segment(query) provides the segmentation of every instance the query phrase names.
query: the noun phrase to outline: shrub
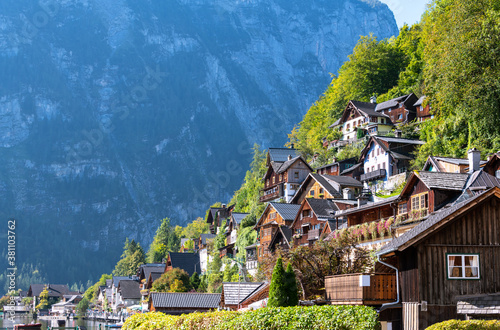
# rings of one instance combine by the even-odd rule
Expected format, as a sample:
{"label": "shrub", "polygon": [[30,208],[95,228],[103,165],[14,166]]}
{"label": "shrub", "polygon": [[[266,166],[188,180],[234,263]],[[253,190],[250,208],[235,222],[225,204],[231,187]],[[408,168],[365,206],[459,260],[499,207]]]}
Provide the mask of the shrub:
{"label": "shrub", "polygon": [[195,313],[178,316],[165,315],[161,313],[149,313],[133,315],[127,319],[122,328],[126,330],[144,329],[163,330],[175,329],[184,330],[243,330],[252,329],[273,330],[278,329],[316,330],[325,329],[348,330],[373,330],[380,329],[377,312],[372,308],[365,306],[325,306],[299,307],[264,308],[254,311],[240,312],[221,311],[205,313]]}
{"label": "shrub", "polygon": [[478,329],[485,330],[500,330],[500,320],[470,320],[466,321],[454,320],[450,320],[438,323],[437,323],[427,328],[427,330],[480,330]]}

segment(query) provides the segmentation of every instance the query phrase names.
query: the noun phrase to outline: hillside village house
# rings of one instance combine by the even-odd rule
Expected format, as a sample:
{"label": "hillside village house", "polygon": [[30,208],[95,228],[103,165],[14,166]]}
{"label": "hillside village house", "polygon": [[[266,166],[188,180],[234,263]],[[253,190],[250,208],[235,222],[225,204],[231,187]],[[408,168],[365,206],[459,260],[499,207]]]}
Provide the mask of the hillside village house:
{"label": "hillside village house", "polygon": [[[495,187],[434,214],[403,235],[395,239],[377,252],[378,257],[396,268],[400,281],[400,290],[394,304],[382,306],[381,320],[390,323],[402,323],[403,329],[424,329],[434,323],[450,319],[481,318],[500,318],[500,264],[499,260],[500,246],[500,188]],[[384,307],[396,309],[396,312],[384,313]]]}
{"label": "hillside village house", "polygon": [[339,119],[329,127],[333,129],[339,129],[342,133],[342,139],[336,144],[339,146],[358,140],[358,129],[363,131],[361,135],[364,136],[366,131],[370,135],[381,135],[389,133],[394,126],[390,119],[390,117],[382,113],[375,111],[377,104],[350,100],[343,113]]}
{"label": "hillside village house", "polygon": [[400,96],[384,102],[378,103],[375,108],[375,111],[387,115],[390,119],[392,123],[397,124],[406,124],[412,122],[416,117],[416,108],[415,103],[417,103],[418,99],[416,95],[412,93],[406,95]]}
{"label": "hillside village house", "polygon": [[142,309],[143,311],[147,309],[148,305],[149,288],[147,286],[148,279],[150,278],[151,273],[163,274],[166,267],[166,263],[150,263],[144,264],[139,266],[137,273],[140,285],[140,291],[142,299],[141,298]]}
{"label": "hillside village house", "polygon": [[290,201],[299,186],[307,176],[307,175],[313,171],[311,167],[302,157],[298,155],[295,149],[283,148],[270,148],[267,155],[267,171],[263,179],[264,183],[263,193],[260,198],[260,202],[279,201],[282,199],[286,202]]}
{"label": "hillside village house", "polygon": [[341,176],[325,175],[314,173],[310,173],[298,189],[296,193],[290,202],[296,204],[300,204],[306,198],[328,199],[332,199],[355,200],[358,195],[362,192],[362,183],[350,177]]}
{"label": "hillside village house", "polygon": [[324,174],[338,176],[344,171],[357,164],[357,162],[356,158],[350,158],[345,160],[337,161],[334,159],[332,163],[319,167],[315,169],[315,172],[319,174]]}
{"label": "hillside village house", "polygon": [[141,300],[140,284],[138,278],[132,279],[120,280],[118,285],[117,292],[117,309],[127,308],[131,306],[140,304]]}
{"label": "hillside village house", "polygon": [[28,290],[27,297],[33,297],[33,310],[39,302],[40,293],[46,288],[47,288],[49,294],[49,298],[62,299],[64,295],[68,294],[70,291],[68,285],[52,284],[31,284]]}
{"label": "hillside village house", "polygon": [[293,236],[292,238],[293,233],[291,228],[285,225],[280,225],[272,237],[268,248],[271,253],[275,253],[276,249],[280,249],[284,251],[288,251],[292,246],[293,240]]}
{"label": "hillside village house", "polygon": [[421,96],[418,100],[414,105],[416,109],[416,114],[417,120],[418,122],[422,122],[434,118],[434,116],[431,112],[431,108],[429,104],[425,102],[426,96]]}
{"label": "hillside village house", "polygon": [[178,268],[182,269],[187,272],[190,277],[194,272],[201,274],[200,258],[198,253],[189,253],[169,252],[166,262],[165,272],[173,269],[174,268]]}
{"label": "hillside village house", "polygon": [[[456,173],[467,173],[469,170],[469,160],[467,159],[455,158],[447,157],[429,156],[426,162],[423,167],[423,171],[439,172]],[[480,161],[480,165],[486,164],[486,161]]]}
{"label": "hillside village house", "polygon": [[305,245],[311,245],[320,238],[320,235],[329,220],[334,220],[335,218],[334,213],[338,210],[335,204],[330,199],[323,199],[308,198],[304,199],[296,216],[290,227],[293,234],[293,242],[294,246]]}
{"label": "hillside village house", "polygon": [[216,310],[219,306],[221,298],[221,294],[219,293],[151,293],[149,300],[149,306],[148,310],[152,312],[160,312],[172,315],[178,315],[199,312],[207,312],[212,310]]}
{"label": "hillside village house", "polygon": [[[272,238],[279,226],[283,225],[290,226],[299,211],[300,205],[296,204],[275,203],[271,201],[266,207],[262,215],[259,219],[255,227],[258,232],[258,238],[255,247],[255,255],[260,263],[264,258],[264,257],[270,253],[269,248]],[[251,249],[247,249],[247,253],[252,253],[253,248]]]}
{"label": "hillside village house", "polygon": [[231,212],[230,216],[228,219],[225,233],[226,235],[225,244],[226,245],[219,249],[221,258],[225,256],[233,256],[236,254],[235,245],[237,238],[237,234],[239,226],[241,222],[249,213],[243,213]]}
{"label": "hillside village house", "polygon": [[227,225],[230,216],[234,207],[234,205],[227,206],[222,204],[222,207],[211,207],[207,217],[207,221],[210,225],[210,230],[211,234],[218,234],[219,228],[223,225]]}
{"label": "hillside village house", "polygon": [[222,285],[222,292],[220,302],[220,307],[227,310],[246,310],[253,304],[257,304],[260,302],[265,301],[264,303],[259,305],[259,307],[265,306],[269,292],[269,282],[246,282],[242,283],[236,282],[224,282]]}
{"label": "hillside village house", "polygon": [[412,154],[418,146],[423,145],[424,141],[413,140],[400,138],[376,136],[371,136],[361,153],[359,162],[363,163],[364,173],[361,177],[361,181],[365,184],[365,187],[369,187],[368,183],[382,182],[382,188],[390,190],[399,184],[405,181],[406,177],[405,174],[410,166],[410,162],[413,158]]}
{"label": "hillside village house", "polygon": [[213,257],[209,256],[207,246],[208,248],[208,242],[216,237],[216,235],[212,234],[201,234],[196,245],[197,245],[199,255],[200,259],[200,268],[201,274],[203,274],[207,271],[208,263],[211,262],[212,258]]}

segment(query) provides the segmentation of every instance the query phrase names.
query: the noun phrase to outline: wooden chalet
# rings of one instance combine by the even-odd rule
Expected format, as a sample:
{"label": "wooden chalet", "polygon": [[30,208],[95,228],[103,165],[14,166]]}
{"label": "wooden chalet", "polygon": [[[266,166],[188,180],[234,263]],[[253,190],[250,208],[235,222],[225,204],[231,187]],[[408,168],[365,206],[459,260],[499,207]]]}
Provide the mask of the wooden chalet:
{"label": "wooden chalet", "polygon": [[369,103],[350,100],[342,115],[336,122],[329,126],[330,128],[340,130],[342,133],[342,140],[337,142],[335,146],[342,146],[354,141],[358,140],[358,129],[363,130],[363,136],[367,132],[371,135],[385,134],[391,131],[394,126],[390,119],[390,117],[382,113],[375,111],[377,105],[374,103]]}
{"label": "wooden chalet", "polygon": [[500,178],[500,151],[490,156],[484,166],[484,171],[491,175],[495,177]]}
{"label": "wooden chalet", "polygon": [[150,296],[149,301],[149,311],[154,312],[161,312],[166,314],[177,315],[199,312],[207,312],[212,310],[216,310],[219,306],[221,298],[221,293],[157,293],[153,292]]}
{"label": "wooden chalet", "polygon": [[128,307],[139,304],[141,300],[140,284],[138,278],[134,279],[120,280],[117,289],[117,308],[121,308]]}
{"label": "wooden chalet", "polygon": [[398,235],[414,226],[430,214],[438,210],[461,195],[464,188],[469,178],[469,174],[463,173],[455,173],[415,171],[410,176],[406,184],[400,194],[397,204],[397,213],[396,222],[399,223],[397,230]]}
{"label": "wooden chalet", "polygon": [[357,164],[351,167],[346,169],[340,173],[340,176],[350,177],[356,180],[360,181],[361,175],[364,174],[364,170],[362,162]]}
{"label": "wooden chalet", "polygon": [[387,115],[394,124],[407,124],[415,120],[416,116],[416,108],[415,104],[418,100],[418,98],[415,94],[411,93],[406,95],[405,95],[377,104],[375,110],[380,113]]}
{"label": "wooden chalet", "polygon": [[422,122],[434,118],[433,114],[431,113],[431,109],[430,104],[425,102],[426,96],[421,96],[414,105],[416,110],[416,117],[418,122]]}
{"label": "wooden chalet", "polygon": [[381,307],[380,319],[384,323],[391,323],[393,329],[424,329],[432,324],[450,319],[483,318],[500,318],[500,188],[494,187],[433,214],[403,235],[395,239],[376,253],[383,262],[390,264],[396,268],[400,282],[398,296],[392,303]]}
{"label": "wooden chalet", "polygon": [[252,304],[265,299],[269,296],[269,282],[224,282],[222,285],[222,291],[220,303],[220,308],[231,310],[238,310],[247,309]]}
{"label": "wooden chalet", "polygon": [[281,148],[270,148],[268,152],[267,161],[267,171],[263,179],[264,185],[260,199],[261,202],[278,201],[283,200],[288,203],[302,182],[313,170],[307,162],[299,155],[295,149]]}
{"label": "wooden chalet", "polygon": [[317,240],[318,240],[328,220],[335,220],[335,211],[338,210],[335,204],[330,199],[324,199],[306,198],[302,203],[298,212],[291,226],[291,228],[293,235],[293,242],[294,246],[305,245],[312,245]]}
{"label": "wooden chalet", "polygon": [[28,290],[27,297],[33,297],[33,310],[39,302],[40,293],[47,287],[49,298],[59,299],[70,292],[68,285],[54,284],[31,284]]}
{"label": "wooden chalet", "polygon": [[[413,154],[417,147],[424,144],[423,141],[399,138],[392,137],[372,136],[367,143],[361,152],[359,162],[363,164],[364,172],[361,176],[361,180],[367,188],[369,182],[374,183],[380,181],[385,189],[392,189],[398,184],[405,181],[406,177],[405,175],[410,165],[410,161],[414,159]],[[401,175],[398,177],[394,176]]]}
{"label": "wooden chalet", "polygon": [[198,253],[189,253],[169,252],[166,262],[165,273],[175,268],[179,268],[185,270],[188,274],[190,276],[195,272],[199,274],[201,273],[200,261],[200,257]]}
{"label": "wooden chalet", "polygon": [[[427,160],[422,169],[424,171],[438,172],[457,173],[465,173],[469,172],[469,160],[465,159],[446,157],[429,156]],[[485,165],[486,161],[481,161],[481,165]]]}
{"label": "wooden chalet", "polygon": [[229,218],[234,207],[234,205],[227,206],[222,204],[222,207],[211,207],[208,212],[207,221],[210,225],[210,230],[211,234],[218,234],[219,227],[223,225],[227,225]]}
{"label": "wooden chalet", "polygon": [[314,173],[310,173],[298,189],[294,197],[292,198],[291,203],[299,204],[303,202],[303,200],[307,198],[326,199],[337,199],[354,200],[362,191],[362,183],[350,177],[327,175]]}
{"label": "wooden chalet", "polygon": [[[261,262],[265,256],[269,254],[269,246],[273,236],[280,226],[283,225],[290,226],[295,218],[301,206],[297,204],[276,203],[272,202],[267,205],[262,215],[256,224],[255,228],[258,232],[257,244],[255,247],[258,261]],[[250,252],[248,248],[246,253]]]}
{"label": "wooden chalet", "polygon": [[339,161],[333,160],[333,163],[319,167],[315,169],[315,172],[319,174],[339,176],[342,172],[350,168],[358,163],[355,157]]}
{"label": "wooden chalet", "polygon": [[139,280],[140,286],[140,292],[142,297],[142,301],[146,301],[143,307],[147,307],[147,302],[150,288],[147,287],[147,283],[151,273],[156,273],[160,274],[160,275],[164,273],[166,267],[166,263],[150,263],[146,264],[140,265],[136,274]]}
{"label": "wooden chalet", "polygon": [[214,234],[200,234],[200,236],[197,240],[196,244],[197,250],[201,250],[207,248],[208,244],[209,241],[214,239],[217,236]]}
{"label": "wooden chalet", "polygon": [[337,217],[335,219],[326,221],[325,225],[322,232],[321,231],[320,237],[325,237],[325,239],[328,235],[336,230],[341,229],[347,227],[347,222],[345,219],[341,219]]}

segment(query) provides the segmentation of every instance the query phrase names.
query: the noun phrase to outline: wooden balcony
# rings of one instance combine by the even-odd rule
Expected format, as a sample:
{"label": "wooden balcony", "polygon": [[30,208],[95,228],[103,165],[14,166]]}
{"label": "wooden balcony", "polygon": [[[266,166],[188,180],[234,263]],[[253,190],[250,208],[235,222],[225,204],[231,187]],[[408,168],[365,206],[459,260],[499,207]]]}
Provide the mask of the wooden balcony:
{"label": "wooden balcony", "polygon": [[396,282],[396,274],[346,274],[342,275],[329,276],[325,278],[326,299],[332,304],[368,305],[380,305],[386,303],[393,302],[397,299]]}
{"label": "wooden balcony", "polygon": [[319,239],[320,233],[321,235],[321,230],[319,229],[312,229],[314,230],[310,230],[307,235],[308,235],[308,240],[315,240]]}
{"label": "wooden balcony", "polygon": [[279,189],[274,192],[269,194],[265,194],[260,197],[259,199],[262,203],[270,201],[278,198],[282,196],[281,189]]}
{"label": "wooden balcony", "polygon": [[370,172],[361,175],[361,181],[367,181],[374,180],[380,178],[382,178],[386,176],[386,170],[384,169],[380,169]]}

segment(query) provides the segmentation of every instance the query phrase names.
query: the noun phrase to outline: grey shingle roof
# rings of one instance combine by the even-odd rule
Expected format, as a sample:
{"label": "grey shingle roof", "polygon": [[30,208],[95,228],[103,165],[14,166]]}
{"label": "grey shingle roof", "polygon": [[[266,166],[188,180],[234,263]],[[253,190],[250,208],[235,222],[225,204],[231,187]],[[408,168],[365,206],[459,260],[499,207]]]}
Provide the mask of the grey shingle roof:
{"label": "grey shingle roof", "polygon": [[411,139],[398,138],[394,137],[377,136],[376,138],[380,140],[385,141],[389,143],[393,143],[408,144],[422,145],[426,143],[423,141]]}
{"label": "grey shingle roof", "polygon": [[[160,278],[163,273],[153,272],[151,274],[150,272],[151,281],[153,282],[157,280],[159,278]],[[148,279],[149,281],[149,278]]]}
{"label": "grey shingle roof", "polygon": [[333,128],[339,125],[341,120],[341,118],[339,118],[339,119],[329,126],[329,128]]}
{"label": "grey shingle roof", "polygon": [[335,182],[342,186],[359,187],[363,187],[363,184],[359,181],[353,178],[346,176],[344,176],[323,175],[323,176],[326,180]]}
{"label": "grey shingle roof", "polygon": [[444,208],[439,211],[435,213],[430,215],[427,219],[420,223],[416,226],[402,235],[394,239],[377,252],[377,255],[383,255],[396,250],[404,244],[421,234],[447,217],[478,198],[483,195],[486,191],[466,200],[456,204],[447,208]]}
{"label": "grey shingle roof", "polygon": [[139,278],[142,279],[148,279],[151,272],[158,272],[163,273],[165,270],[166,264],[158,263],[160,264],[145,264],[140,266],[140,271]]}
{"label": "grey shingle roof", "polygon": [[221,294],[217,293],[213,294],[207,293],[151,293],[150,297],[153,307],[158,308],[175,308],[206,309],[215,309],[219,307],[220,302],[221,298]]}
{"label": "grey shingle roof", "polygon": [[119,290],[123,299],[140,299],[141,297],[140,289],[138,281],[132,280],[126,279],[128,280],[120,280],[119,283]]}
{"label": "grey shingle roof", "polygon": [[500,179],[493,176],[487,173],[482,170],[473,173],[470,177],[467,183],[465,188],[474,191],[480,190],[484,190],[489,188],[498,187],[500,188]]}
{"label": "grey shingle roof", "polygon": [[106,286],[109,288],[111,288],[112,284],[112,279],[107,279],[106,282]]}
{"label": "grey shingle roof", "polygon": [[118,287],[119,282],[122,280],[132,279],[131,277],[127,276],[115,276],[112,278],[113,284],[116,287]]}
{"label": "grey shingle roof", "polygon": [[179,268],[185,270],[190,277],[194,272],[201,273],[200,266],[200,259],[198,253],[187,253],[173,252],[169,252],[171,262],[173,268]]}
{"label": "grey shingle roof", "polygon": [[291,155],[293,159],[294,158],[299,156],[299,155],[296,149],[288,148],[270,148],[268,149],[269,157],[271,162],[280,162],[282,163],[287,161],[288,160],[288,156]]}
{"label": "grey shingle roof", "polygon": [[271,206],[279,213],[284,220],[288,220],[293,221],[298,212],[300,208],[300,204],[290,204],[280,203],[270,202]]}
{"label": "grey shingle roof", "polygon": [[376,105],[375,103],[371,103],[358,101],[351,101],[354,106],[359,110],[367,115],[371,116],[382,117],[388,117],[375,111]]}
{"label": "grey shingle roof", "polygon": [[257,282],[259,283],[249,282],[242,283],[234,282],[225,282],[221,285],[223,285],[222,291],[224,303],[226,305],[237,305],[243,301],[266,284],[265,282]]}
{"label": "grey shingle roof", "polygon": [[46,285],[49,293],[49,297],[61,297],[69,292],[69,288],[67,285],[53,284],[31,284],[30,287],[32,296],[37,296],[37,298],[44,289]]}
{"label": "grey shingle roof", "polygon": [[398,106],[399,103],[402,102],[406,102],[404,101],[412,95],[413,94],[408,94],[406,95],[400,96],[384,102],[380,103],[376,105],[376,111],[380,111],[386,109]]}
{"label": "grey shingle roof", "polygon": [[428,188],[435,189],[452,190],[461,191],[464,187],[470,174],[464,173],[456,173],[434,172],[430,172],[422,171],[420,172],[415,172],[418,177]]}
{"label": "grey shingle roof", "polygon": [[237,224],[240,224],[243,219],[250,214],[248,213],[238,213],[234,212],[233,211],[232,216],[234,220]]}
{"label": "grey shingle roof", "polygon": [[395,196],[389,197],[381,201],[377,202],[364,204],[359,207],[347,209],[347,210],[337,214],[338,216],[342,216],[368,210],[382,206],[389,204],[396,201],[399,197],[399,195]]}
{"label": "grey shingle roof", "polygon": [[340,173],[341,175],[342,176],[347,173],[349,173],[355,170],[364,164],[360,163],[357,163],[359,164],[354,165],[351,167],[347,169],[346,169]]}
{"label": "grey shingle roof", "polygon": [[486,315],[491,316],[496,315],[500,315],[500,293],[493,294],[487,294],[475,296],[463,297],[458,297],[457,308],[457,314],[480,315]]}
{"label": "grey shingle roof", "polygon": [[327,218],[332,218],[334,217],[334,213],[338,210],[337,206],[330,200],[326,199],[307,198],[307,202],[308,202],[311,208],[318,218],[322,219]]}
{"label": "grey shingle roof", "polygon": [[418,106],[422,105],[426,97],[425,95],[423,96],[421,96],[414,105],[414,106]]}
{"label": "grey shingle roof", "polygon": [[202,244],[205,245],[207,244],[207,238],[208,240],[213,239],[217,236],[214,234],[201,234],[200,236]]}

